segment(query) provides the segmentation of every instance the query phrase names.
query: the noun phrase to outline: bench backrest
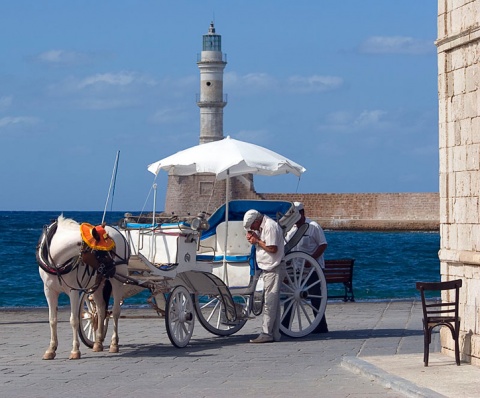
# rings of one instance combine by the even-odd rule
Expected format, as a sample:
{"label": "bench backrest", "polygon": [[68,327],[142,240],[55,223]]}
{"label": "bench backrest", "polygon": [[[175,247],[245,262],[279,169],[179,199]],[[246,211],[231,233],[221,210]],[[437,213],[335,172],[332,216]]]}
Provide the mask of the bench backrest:
{"label": "bench backrest", "polygon": [[325,261],[325,266],[324,273],[328,283],[332,283],[339,282],[337,283],[346,282],[351,282],[353,277],[353,273],[354,259],[330,259]]}
{"label": "bench backrest", "polygon": [[[246,232],[243,226],[243,221],[228,221],[228,238],[226,252],[227,255],[249,255],[251,251],[251,245],[246,238]],[[222,222],[216,227],[216,254],[224,254],[225,247],[226,223]]]}

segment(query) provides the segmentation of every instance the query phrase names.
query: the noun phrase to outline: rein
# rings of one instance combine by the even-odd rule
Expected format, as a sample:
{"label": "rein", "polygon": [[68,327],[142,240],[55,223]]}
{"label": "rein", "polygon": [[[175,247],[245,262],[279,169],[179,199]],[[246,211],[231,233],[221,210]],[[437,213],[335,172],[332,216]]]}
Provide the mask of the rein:
{"label": "rein", "polygon": [[[68,261],[74,263],[74,264],[69,273],[76,271],[77,273],[77,285],[80,286],[82,285],[82,279],[86,276],[88,276],[87,285],[88,285],[96,273],[95,268],[90,274],[90,266],[82,261],[81,255],[79,255]],[[88,289],[82,288],[76,288],[71,286],[66,283],[63,277],[66,273],[58,273],[57,276],[60,284],[64,284],[66,286],[71,290],[92,293],[97,289],[103,279],[101,275],[97,274],[97,279],[92,287]],[[84,265],[83,276],[79,278],[80,270],[80,265]]]}

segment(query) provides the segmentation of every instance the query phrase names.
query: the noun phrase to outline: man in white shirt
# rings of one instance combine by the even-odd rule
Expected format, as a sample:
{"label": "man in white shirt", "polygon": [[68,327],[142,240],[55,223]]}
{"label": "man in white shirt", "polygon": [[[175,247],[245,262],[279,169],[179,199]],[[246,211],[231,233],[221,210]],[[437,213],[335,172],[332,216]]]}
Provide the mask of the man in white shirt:
{"label": "man in white shirt", "polygon": [[[306,218],[305,214],[304,205],[300,202],[295,202],[294,205],[299,212],[301,217],[287,235],[287,240],[289,240],[297,230],[299,228],[304,224],[309,224],[308,228],[297,245],[295,246],[294,250],[305,252],[315,258],[322,269],[325,268],[324,253],[327,248],[327,241],[323,230],[318,223],[310,219]],[[322,320],[312,333],[324,333],[328,332],[328,328],[325,315],[323,315]],[[310,293],[316,295],[320,294],[319,288],[319,284],[316,284]],[[312,299],[312,305],[318,309],[320,304],[318,299]],[[308,280],[309,285],[316,283],[317,279],[313,280]]]}
{"label": "man in white shirt", "polygon": [[282,230],[278,223],[267,216],[262,214],[256,210],[251,209],[245,213],[243,221],[244,227],[247,231],[246,237],[248,241],[256,247],[256,261],[262,272],[264,284],[264,299],[262,333],[256,338],[249,341],[252,343],[264,343],[280,340],[280,286],[286,272],[284,258],[284,242]]}

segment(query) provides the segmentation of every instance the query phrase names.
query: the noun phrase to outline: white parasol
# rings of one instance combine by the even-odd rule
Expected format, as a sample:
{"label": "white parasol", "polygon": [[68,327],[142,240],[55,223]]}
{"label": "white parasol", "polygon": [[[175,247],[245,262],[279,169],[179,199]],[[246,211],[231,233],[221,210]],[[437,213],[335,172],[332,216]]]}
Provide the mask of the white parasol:
{"label": "white parasol", "polygon": [[275,152],[260,146],[228,137],[221,140],[198,145],[179,152],[149,165],[148,170],[156,175],[161,170],[170,171],[175,175],[190,175],[198,173],[214,173],[219,181],[230,177],[248,174],[264,175],[269,176],[292,173],[298,177],[305,171],[304,167]]}

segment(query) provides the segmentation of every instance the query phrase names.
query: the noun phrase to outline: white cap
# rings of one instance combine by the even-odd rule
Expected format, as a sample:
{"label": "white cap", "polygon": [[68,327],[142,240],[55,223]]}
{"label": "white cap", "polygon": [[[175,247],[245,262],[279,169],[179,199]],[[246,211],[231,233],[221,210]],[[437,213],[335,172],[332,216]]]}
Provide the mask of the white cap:
{"label": "white cap", "polygon": [[299,202],[294,202],[294,205],[297,211],[304,210],[304,206],[303,203]]}
{"label": "white cap", "polygon": [[260,217],[261,213],[256,210],[252,209],[246,212],[243,219],[243,225],[246,230],[249,230],[256,219]]}

